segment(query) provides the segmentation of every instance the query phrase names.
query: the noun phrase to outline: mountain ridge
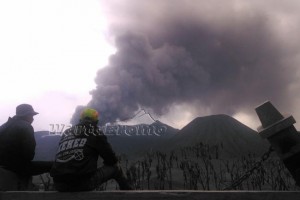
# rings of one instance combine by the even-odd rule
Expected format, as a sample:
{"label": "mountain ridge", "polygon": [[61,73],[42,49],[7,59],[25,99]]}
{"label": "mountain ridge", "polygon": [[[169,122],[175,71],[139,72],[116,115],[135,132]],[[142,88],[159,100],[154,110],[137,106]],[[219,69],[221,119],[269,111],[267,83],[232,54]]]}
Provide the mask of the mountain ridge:
{"label": "mountain ridge", "polygon": [[[140,156],[149,151],[171,151],[183,147],[189,147],[201,143],[206,144],[211,146],[218,145],[222,146],[224,151],[224,157],[231,157],[247,155],[247,154],[252,153],[259,155],[268,149],[269,145],[266,141],[261,138],[257,132],[235,119],[227,115],[222,114],[220,115],[213,115],[195,118],[180,130],[174,128],[157,120],[151,124],[141,124],[129,126],[125,125],[116,125],[108,128],[106,133],[108,140],[118,155],[126,154],[130,157],[135,157]],[[34,160],[53,160],[60,137],[59,135],[51,135],[47,132],[36,132],[37,148],[37,152]]]}

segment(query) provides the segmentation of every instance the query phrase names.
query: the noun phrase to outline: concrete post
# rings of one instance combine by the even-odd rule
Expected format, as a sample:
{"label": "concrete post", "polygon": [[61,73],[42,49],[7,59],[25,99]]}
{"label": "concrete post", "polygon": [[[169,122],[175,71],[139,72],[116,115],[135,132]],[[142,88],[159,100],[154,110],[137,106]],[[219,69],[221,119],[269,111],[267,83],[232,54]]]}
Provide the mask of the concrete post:
{"label": "concrete post", "polygon": [[297,123],[293,117],[294,116],[284,116],[270,103],[272,102],[267,101],[261,105],[256,108],[256,112],[262,124],[258,129],[258,131],[261,137],[267,139],[277,154],[282,160],[285,165],[295,180],[297,185],[300,186],[300,135],[292,124]]}

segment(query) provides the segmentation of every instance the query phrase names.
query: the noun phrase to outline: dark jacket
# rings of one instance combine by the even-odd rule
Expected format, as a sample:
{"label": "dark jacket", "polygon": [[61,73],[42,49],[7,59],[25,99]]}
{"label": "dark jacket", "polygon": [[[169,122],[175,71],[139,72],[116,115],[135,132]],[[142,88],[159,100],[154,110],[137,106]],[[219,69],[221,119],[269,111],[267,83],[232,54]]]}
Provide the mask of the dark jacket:
{"label": "dark jacket", "polygon": [[55,160],[52,170],[49,172],[54,179],[54,181],[65,180],[63,181],[72,180],[77,180],[81,178],[87,178],[95,173],[97,168],[97,162],[100,155],[104,159],[104,164],[109,165],[113,165],[117,163],[117,158],[115,154],[102,131],[99,130],[97,126],[85,123],[81,123],[69,129],[64,132],[60,141]]}
{"label": "dark jacket", "polygon": [[30,123],[15,116],[14,118],[9,118],[7,122],[0,127],[0,165],[6,168],[16,172],[20,172],[24,166],[31,162],[34,157],[36,144],[34,136],[34,132],[33,128]]}

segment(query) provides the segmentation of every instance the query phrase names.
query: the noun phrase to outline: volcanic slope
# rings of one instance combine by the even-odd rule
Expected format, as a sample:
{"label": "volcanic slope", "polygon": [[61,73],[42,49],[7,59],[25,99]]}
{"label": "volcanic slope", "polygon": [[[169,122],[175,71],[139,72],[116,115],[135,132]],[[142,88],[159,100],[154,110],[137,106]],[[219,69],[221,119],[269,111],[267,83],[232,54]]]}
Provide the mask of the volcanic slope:
{"label": "volcanic slope", "polygon": [[225,115],[213,115],[209,116],[201,117],[196,118],[184,127],[173,137],[164,145],[164,148],[168,147],[168,150],[175,150],[181,147],[187,147],[202,143],[210,146],[219,145],[222,152],[222,154],[220,155],[232,157],[247,155],[250,153],[256,154],[258,156],[265,152],[269,147],[268,142],[262,139],[257,132],[248,127],[235,119],[229,116]]}

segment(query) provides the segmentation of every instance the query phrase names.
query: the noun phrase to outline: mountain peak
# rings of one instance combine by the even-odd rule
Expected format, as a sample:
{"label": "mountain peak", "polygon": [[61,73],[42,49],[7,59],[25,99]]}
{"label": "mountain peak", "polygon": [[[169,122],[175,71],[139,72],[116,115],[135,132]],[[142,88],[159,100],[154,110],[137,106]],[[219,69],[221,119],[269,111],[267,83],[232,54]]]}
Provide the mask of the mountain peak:
{"label": "mountain peak", "polygon": [[262,153],[268,146],[260,137],[257,132],[248,127],[237,120],[227,115],[222,114],[218,115],[213,115],[201,117],[197,117],[179,131],[177,135],[170,142],[170,146],[172,142],[177,146],[190,146],[190,145],[202,142],[202,143],[210,145],[218,145],[222,144],[226,147],[228,152],[232,155],[244,154],[249,152],[258,153]]}
{"label": "mountain peak", "polygon": [[215,115],[211,115],[207,116],[197,117],[193,120],[192,119],[191,124],[194,120],[195,122],[200,121],[206,121],[204,120],[211,121],[222,121],[226,120],[227,121],[231,120],[231,121],[233,120],[238,121],[236,120],[230,116],[225,114],[217,114]]}

